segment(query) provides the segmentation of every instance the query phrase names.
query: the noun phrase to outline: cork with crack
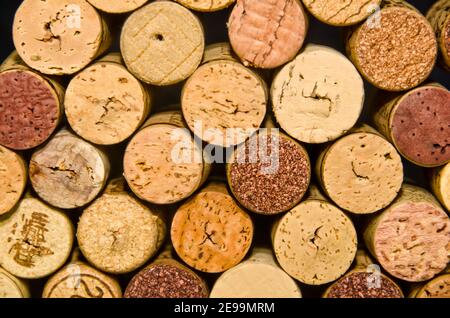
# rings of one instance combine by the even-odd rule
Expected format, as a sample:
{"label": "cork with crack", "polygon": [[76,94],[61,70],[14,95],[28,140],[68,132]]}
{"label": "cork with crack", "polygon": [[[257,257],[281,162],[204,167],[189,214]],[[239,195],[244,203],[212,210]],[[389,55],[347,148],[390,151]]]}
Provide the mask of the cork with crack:
{"label": "cork with crack", "polygon": [[27,284],[22,280],[12,275],[0,267],[0,299],[9,298],[30,298],[30,292]]}
{"label": "cork with crack", "polygon": [[447,210],[450,211],[450,163],[445,164],[447,165],[433,169],[430,180],[431,185],[431,189],[434,195]]}
{"label": "cork with crack", "polygon": [[450,274],[448,270],[446,272],[440,275],[425,283],[415,287],[411,292],[409,296],[411,298],[450,298]]}
{"label": "cork with crack", "polygon": [[120,42],[121,52],[128,70],[141,80],[149,84],[161,86],[174,84],[182,81],[191,75],[201,62],[204,50],[204,35],[202,26],[198,18],[186,8],[174,2],[166,1],[155,1],[132,13],[125,22],[122,30]]}
{"label": "cork with crack", "polygon": [[449,261],[450,249],[450,219],[434,197],[424,189],[409,184],[405,184],[396,200],[388,207],[370,220],[364,232],[364,239],[369,250],[387,272],[397,278],[411,282],[419,282],[431,279],[437,274],[445,269]]}
{"label": "cork with crack", "polygon": [[240,208],[228,192],[225,183],[212,182],[180,207],[178,209],[174,217],[171,228],[171,238],[175,250],[183,261],[197,270],[210,273],[217,273],[222,272],[238,264],[244,258],[250,247],[254,232],[252,220],[248,214]]}
{"label": "cork with crack", "polygon": [[443,66],[448,70],[450,70],[450,2],[447,0],[438,0],[429,10],[426,16],[435,31],[437,40],[441,55],[441,60]]}
{"label": "cork with crack", "polygon": [[70,82],[67,88],[64,103],[66,116],[72,129],[79,135],[85,139],[96,144],[108,145],[120,143],[129,137],[140,127],[147,117],[151,107],[149,91],[122,65],[120,55],[112,53],[78,73]]}
{"label": "cork with crack", "polygon": [[13,36],[14,44],[21,58],[31,67],[45,74],[60,75],[77,73],[97,57],[107,50],[111,42],[108,26],[96,10],[86,0],[70,0],[46,1],[24,0],[16,12],[13,25]]}
{"label": "cork with crack", "polygon": [[76,136],[67,130],[62,129],[43,147],[34,152],[32,155],[29,167],[29,174],[32,186],[36,192],[43,200],[56,207],[67,209],[71,209],[84,206],[93,200],[100,192],[106,184],[109,174],[110,167],[109,160],[103,152],[89,143]]}
{"label": "cork with crack", "polygon": [[188,8],[194,10],[204,12],[212,12],[221,10],[226,8],[235,2],[237,0],[174,0],[176,1]]}
{"label": "cork with crack", "polygon": [[274,78],[271,89],[272,106],[276,119],[283,130],[296,139],[308,143],[322,143],[333,140],[344,134],[354,126],[362,111],[364,100],[364,88],[362,79],[353,65],[346,57],[339,52],[331,48],[319,45],[309,44],[293,61],[284,66]]}
{"label": "cork with crack", "polygon": [[363,125],[355,128],[348,134],[322,150],[316,163],[316,174],[324,191],[332,201],[341,208],[356,214],[366,214],[375,212],[389,205],[395,198],[400,190],[403,180],[403,168],[400,156],[393,145],[384,138],[374,129],[367,125]]}
{"label": "cork with crack", "polygon": [[137,9],[149,1],[147,0],[87,0],[91,5],[104,12],[109,13],[115,14],[126,13]]}

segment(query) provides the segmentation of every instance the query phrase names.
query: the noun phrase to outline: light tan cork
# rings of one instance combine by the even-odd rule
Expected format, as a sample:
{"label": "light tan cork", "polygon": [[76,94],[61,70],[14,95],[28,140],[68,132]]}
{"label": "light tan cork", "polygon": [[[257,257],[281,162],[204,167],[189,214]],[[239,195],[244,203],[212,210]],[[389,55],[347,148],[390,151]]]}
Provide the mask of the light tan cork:
{"label": "light tan cork", "polygon": [[403,168],[400,156],[393,145],[391,144],[372,128],[366,125],[352,129],[348,134],[322,150],[316,162],[316,174],[325,193],[341,208],[356,214],[366,214],[375,212],[385,207],[393,201],[400,190],[403,180]]}
{"label": "light tan cork", "polygon": [[440,275],[425,283],[420,285],[414,286],[409,295],[409,298],[450,298],[450,267],[447,267],[446,271]]}
{"label": "light tan cork", "polygon": [[141,203],[125,191],[124,186],[125,181],[120,178],[111,181],[102,195],[84,210],[78,224],[77,237],[80,249],[87,260],[97,268],[105,272],[118,274],[129,272],[138,268],[157,252],[165,238],[166,228],[163,220],[159,217],[158,212],[153,210]]}
{"label": "light tan cork", "polygon": [[432,278],[437,274],[445,269],[449,260],[450,248],[450,221],[448,216],[442,209],[437,201],[430,193],[423,189],[415,186],[405,184],[396,200],[387,208],[383,212],[372,218],[364,232],[364,239],[368,248],[373,256],[377,258],[382,267],[393,276],[406,281],[415,282],[425,281]]}
{"label": "light tan cork", "polygon": [[29,298],[30,296],[29,288],[25,282],[15,277],[0,267],[0,299],[7,298]]}
{"label": "light tan cork", "polygon": [[71,80],[67,88],[65,98],[65,112],[70,125],[75,132],[85,139],[96,144],[108,145],[120,143],[129,137],[138,129],[148,116],[151,107],[149,91],[121,64],[121,55],[111,54],[80,72]]}
{"label": "light tan cork", "polygon": [[137,9],[149,1],[150,0],[87,0],[91,5],[104,12],[116,14],[124,13],[132,11]]}
{"label": "light tan cork", "polygon": [[238,206],[228,192],[226,185],[222,183],[212,182],[189,200],[178,209],[174,217],[171,228],[171,237],[175,250],[182,260],[192,267],[203,272],[216,273],[222,272],[236,265],[244,258],[250,247],[253,236],[253,225],[250,216]]}
{"label": "light tan cork", "polygon": [[60,208],[69,209],[80,207],[85,205],[90,202],[98,195],[105,185],[109,175],[110,165],[107,157],[101,150],[71,133],[67,129],[62,129],[43,147],[34,152],[31,158],[29,169],[29,173],[32,186],[38,195],[45,201],[52,205]]}
{"label": "light tan cork", "polygon": [[235,2],[237,0],[174,0],[176,1],[188,8],[194,10],[204,12],[212,12],[221,10],[226,8]]}
{"label": "light tan cork", "polygon": [[431,189],[433,193],[443,206],[450,212],[450,162],[444,166],[437,168],[433,169],[431,177]]}
{"label": "light tan cork", "polygon": [[123,26],[120,42],[121,52],[128,70],[141,80],[147,83],[160,86],[174,84],[182,81],[191,75],[201,62],[204,49],[204,37],[202,25],[197,17],[187,9],[177,3],[168,1],[156,1],[147,5],[130,15]]}
{"label": "light tan cork", "polygon": [[278,266],[271,250],[264,248],[255,248],[252,253],[249,259],[226,271],[217,279],[212,289],[210,296],[212,298],[301,298],[301,292],[296,282]]}
{"label": "light tan cork", "polygon": [[124,159],[124,175],[131,189],[139,198],[155,204],[171,204],[187,198],[200,187],[209,175],[211,165],[205,161],[201,145],[196,142],[183,122],[181,111],[168,111],[152,115],[141,130],[132,138],[125,152]]}
{"label": "light tan cork", "polygon": [[357,121],[362,111],[364,100],[364,88],[362,79],[353,65],[346,57],[339,52],[331,48],[323,46],[310,44],[291,62],[284,66],[274,78],[271,89],[272,105],[275,117],[279,124],[290,136],[307,143],[323,143],[337,138],[346,133]]}
{"label": "light tan cork", "polygon": [[437,40],[441,55],[441,61],[444,66],[450,71],[450,2],[447,0],[439,0],[431,7],[427,13],[427,18],[435,31]]}
{"label": "light tan cork", "polygon": [[202,64],[205,64],[209,62],[216,61],[229,60],[238,62],[240,60],[239,59],[233,51],[230,44],[227,42],[220,42],[216,43],[210,44],[205,47],[204,56],[203,54]]}
{"label": "light tan cork", "polygon": [[25,189],[27,178],[27,167],[23,158],[18,154],[0,145],[0,194],[1,192],[0,201],[0,215],[7,213],[14,208],[19,201]]}
{"label": "light tan cork", "polygon": [[111,42],[108,26],[100,15],[88,2],[81,0],[40,1],[30,0],[24,0],[16,12],[13,27],[13,36],[14,44],[21,58],[31,67],[45,74],[63,75],[78,72],[108,48]]}
{"label": "light tan cork", "polygon": [[36,279],[44,277],[54,272],[63,265],[69,256],[73,244],[74,232],[73,226],[71,222],[65,214],[45,204],[38,199],[28,195],[20,201],[18,206],[11,215],[0,220],[0,265],[6,270],[15,276],[30,279]]}
{"label": "light tan cork", "polygon": [[272,232],[272,242],[276,257],[281,267],[292,277],[303,283],[311,285],[320,285],[334,281],[347,271],[354,260],[357,248],[357,234],[352,222],[342,211],[324,198],[314,185],[312,186],[309,197],[291,210],[275,223]]}

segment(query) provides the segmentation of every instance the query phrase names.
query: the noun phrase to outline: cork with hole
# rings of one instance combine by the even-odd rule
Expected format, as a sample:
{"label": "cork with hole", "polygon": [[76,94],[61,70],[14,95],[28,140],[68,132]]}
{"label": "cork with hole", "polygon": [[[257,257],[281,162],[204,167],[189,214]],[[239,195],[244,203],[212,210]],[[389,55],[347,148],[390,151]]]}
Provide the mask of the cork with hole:
{"label": "cork with hole", "polygon": [[12,275],[0,267],[0,299],[9,298],[30,298],[30,293],[28,285],[22,280]]}
{"label": "cork with hole", "polygon": [[437,40],[441,55],[441,63],[446,69],[450,71],[450,2],[447,0],[438,0],[429,10],[426,16],[435,31]]}
{"label": "cork with hole", "polygon": [[236,0],[174,0],[176,1],[188,8],[196,11],[207,12],[213,12],[221,10],[226,8],[233,4]]}
{"label": "cork with hole", "polygon": [[450,163],[448,163],[441,167],[436,168],[432,170],[430,181],[432,191],[435,196],[446,209],[450,212]]}
{"label": "cork with hole", "polygon": [[120,14],[130,12],[135,10],[144,5],[149,0],[87,0],[90,4],[99,10],[108,13],[116,14]]}

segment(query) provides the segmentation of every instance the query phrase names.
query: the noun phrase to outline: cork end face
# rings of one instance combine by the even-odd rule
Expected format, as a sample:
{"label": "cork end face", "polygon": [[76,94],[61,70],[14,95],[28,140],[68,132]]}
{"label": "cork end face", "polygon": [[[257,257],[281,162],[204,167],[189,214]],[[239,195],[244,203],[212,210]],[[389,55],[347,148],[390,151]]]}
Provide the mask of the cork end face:
{"label": "cork end face", "polygon": [[126,13],[137,9],[142,6],[150,0],[87,0],[91,5],[104,12],[116,14],[122,13]]}
{"label": "cork end face", "polygon": [[450,298],[450,274],[444,274],[436,278],[425,284],[415,296],[415,298]]}
{"label": "cork end face", "polygon": [[29,293],[27,289],[22,282],[1,268],[0,269],[0,299],[9,298],[29,298]]}
{"label": "cork end face", "polygon": [[12,210],[20,200],[26,185],[27,179],[27,174],[26,163],[20,156],[4,147],[0,145],[0,191],[1,195],[0,200],[0,216]]}
{"label": "cork end face", "polygon": [[174,0],[176,1],[188,8],[194,10],[204,12],[212,12],[221,10],[226,8],[235,2],[237,0],[213,0],[215,1],[207,0]]}

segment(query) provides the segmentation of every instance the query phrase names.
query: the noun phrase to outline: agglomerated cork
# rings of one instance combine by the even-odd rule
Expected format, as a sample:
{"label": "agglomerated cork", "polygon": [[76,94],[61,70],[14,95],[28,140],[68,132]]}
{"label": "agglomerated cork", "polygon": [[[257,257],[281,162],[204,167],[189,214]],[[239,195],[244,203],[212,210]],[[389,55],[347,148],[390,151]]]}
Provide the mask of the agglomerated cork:
{"label": "agglomerated cork", "polygon": [[450,92],[445,88],[437,84],[428,84],[417,88],[408,92],[402,96],[397,97],[386,103],[375,112],[374,119],[375,125],[379,131],[393,143],[402,156],[417,165],[427,167],[434,167],[443,165],[450,161],[450,152],[448,148],[450,145],[450,138],[448,133],[450,120]]}
{"label": "agglomerated cork", "polygon": [[295,281],[278,266],[272,253],[269,249],[255,248],[250,258],[225,272],[217,279],[211,291],[210,298],[301,298],[301,292]]}
{"label": "agglomerated cork", "polygon": [[160,86],[174,84],[182,81],[191,75],[201,62],[204,49],[204,37],[202,25],[197,17],[187,9],[175,2],[163,1],[156,1],[145,6],[130,15],[123,26],[120,42],[122,55],[129,71],[141,80],[147,83]]}
{"label": "agglomerated cork", "polygon": [[309,143],[323,143],[337,138],[347,132],[357,121],[362,111],[364,100],[364,90],[363,81],[352,63],[339,52],[331,48],[317,45],[309,45],[293,61],[284,66],[274,78],[271,89],[271,97],[274,114],[280,126],[291,136],[301,141]]}
{"label": "agglomerated cork", "polygon": [[435,31],[438,44],[441,54],[442,60],[442,64],[450,71],[450,2],[447,0],[439,0],[431,7],[427,13],[427,18],[431,24]]}
{"label": "agglomerated cork", "polygon": [[308,20],[300,0],[238,0],[230,16],[228,23],[228,33],[232,47],[237,54],[246,66],[253,66],[259,68],[275,68],[284,64],[294,58],[302,46],[307,32],[308,24]]}
{"label": "agglomerated cork", "polygon": [[151,116],[144,126],[130,141],[124,155],[124,175],[132,191],[141,199],[157,204],[171,204],[187,198],[201,186],[208,176],[211,166],[204,159],[201,145],[197,144],[187,128],[186,129],[180,111],[168,111]]}
{"label": "agglomerated cork", "polygon": [[209,12],[218,11],[226,8],[235,2],[237,0],[174,0],[176,1],[188,8],[194,10],[204,12]]}
{"label": "agglomerated cork", "polygon": [[48,280],[44,288],[42,296],[44,298],[121,298],[122,294],[121,289],[118,283],[114,278],[110,277],[99,271],[81,262],[77,261],[76,262],[72,262],[59,271]]}
{"label": "agglomerated cork", "polygon": [[411,298],[450,298],[450,273],[446,273],[436,277],[423,285],[416,288],[412,292],[409,296]]}
{"label": "agglomerated cork", "polygon": [[13,27],[13,40],[18,53],[27,65],[45,74],[52,74],[56,75],[71,74],[79,71],[101,54],[109,47],[111,41],[108,27],[103,19],[89,3],[83,0],[36,1],[32,0],[24,0],[16,12]]}
{"label": "agglomerated cork", "polygon": [[80,207],[85,205],[90,202],[98,195],[105,185],[109,175],[110,166],[106,155],[99,149],[71,133],[67,129],[62,129],[43,147],[34,152],[31,158],[29,169],[29,173],[32,186],[38,195],[45,201],[52,205],[60,208],[69,209]]}
{"label": "agglomerated cork", "polygon": [[319,20],[325,23],[336,26],[347,26],[359,23],[369,17],[381,3],[381,0],[359,0],[347,1],[325,0],[303,0],[304,5],[309,11],[313,15]]}
{"label": "agglomerated cork", "polygon": [[437,44],[434,32],[427,19],[411,6],[403,1],[397,1],[393,2],[387,1],[387,5],[382,7],[373,19],[368,20],[354,30],[347,41],[347,52],[353,62],[365,79],[378,88],[390,91],[401,91],[413,88],[427,79],[433,68],[437,57]]}
{"label": "agglomerated cork", "polygon": [[444,166],[434,169],[431,176],[431,189],[433,193],[443,206],[450,212],[450,162]]}
{"label": "agglomerated cork", "polygon": [[68,258],[72,248],[74,233],[73,225],[65,214],[45,204],[38,199],[30,196],[25,196],[19,203],[17,207],[11,215],[5,218],[0,221],[0,265],[6,270],[15,276],[30,279],[35,279],[44,277],[52,273],[62,266]]}
{"label": "agglomerated cork", "polygon": [[406,281],[415,282],[425,281],[432,278],[446,267],[449,260],[450,244],[450,219],[433,196],[424,189],[406,184],[395,201],[381,213],[371,219],[364,233],[364,239],[368,248],[384,269],[393,276]]}
{"label": "agglomerated cork", "polygon": [[97,268],[105,272],[119,274],[129,272],[138,268],[157,252],[165,238],[166,227],[162,219],[158,216],[158,212],[151,209],[141,203],[132,196],[124,191],[124,179],[116,179],[110,182],[103,194],[84,210],[78,224],[77,237],[80,249],[87,260]]}
{"label": "agglomerated cork", "polygon": [[149,1],[147,0],[87,0],[91,5],[104,12],[116,14],[129,12],[137,9]]}
{"label": "agglomerated cork", "polygon": [[245,256],[250,247],[253,236],[253,224],[248,214],[237,205],[226,189],[225,184],[212,182],[180,207],[174,217],[171,228],[171,238],[175,250],[182,260],[190,266],[200,271],[212,273],[222,272],[238,264]]}
{"label": "agglomerated cork", "polygon": [[341,138],[323,150],[316,162],[316,174],[325,193],[341,208],[356,214],[366,214],[375,212],[389,205],[395,198],[400,190],[403,180],[403,168],[400,155],[396,152],[396,148],[369,126],[365,125],[352,129],[351,133]]}
{"label": "agglomerated cork", "polygon": [[21,280],[15,277],[0,267],[0,299],[7,298],[29,298],[30,294],[28,286]]}
{"label": "agglomerated cork", "polygon": [[107,57],[83,70],[72,79],[67,88],[64,105],[67,118],[72,128],[79,135],[85,139],[96,144],[108,145],[120,143],[132,135],[145,120],[150,111],[150,96],[147,90],[120,62],[120,56],[114,55],[108,55]]}
{"label": "agglomerated cork", "polygon": [[311,285],[321,285],[335,280],[344,274],[349,268],[355,257],[357,246],[357,234],[351,220],[338,208],[321,196],[317,190],[313,188],[312,195],[291,210],[273,225],[272,241],[276,257],[283,270],[300,282]]}

